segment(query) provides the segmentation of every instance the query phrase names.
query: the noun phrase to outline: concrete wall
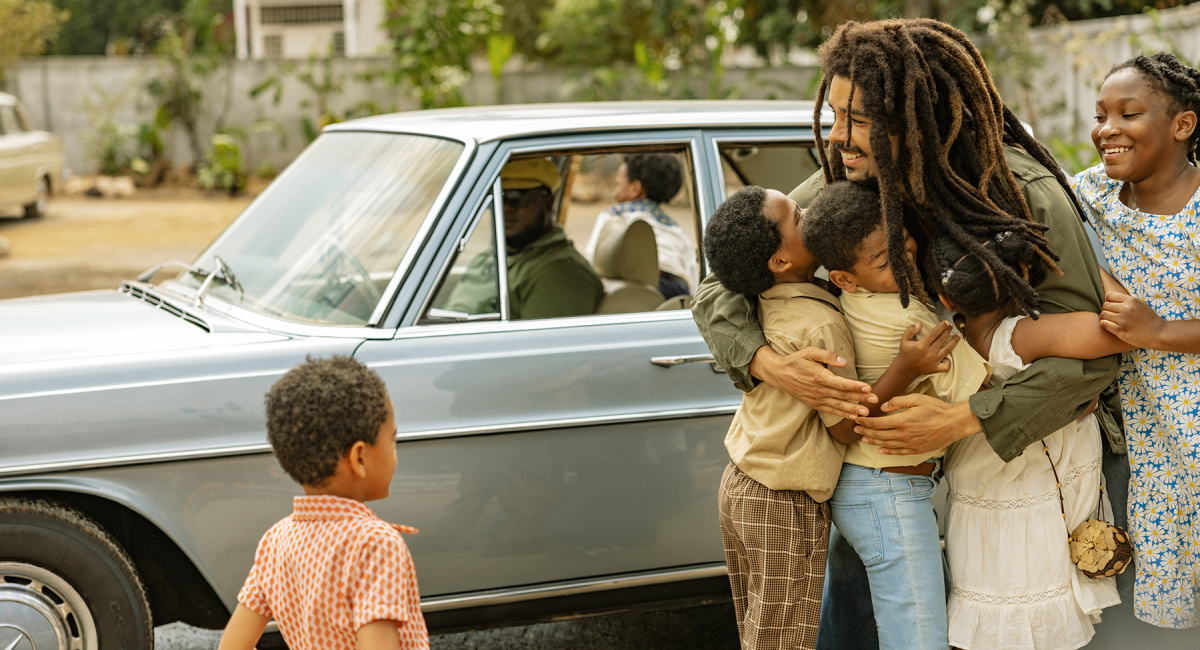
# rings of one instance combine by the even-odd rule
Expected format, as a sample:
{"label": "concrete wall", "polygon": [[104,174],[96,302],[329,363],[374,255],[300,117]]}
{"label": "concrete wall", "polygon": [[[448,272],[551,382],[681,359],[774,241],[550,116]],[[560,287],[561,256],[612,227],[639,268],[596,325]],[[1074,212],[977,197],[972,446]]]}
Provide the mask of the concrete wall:
{"label": "concrete wall", "polygon": [[[1104,72],[1139,51],[1163,50],[1168,40],[1193,63],[1200,59],[1200,8],[1199,4],[1161,12],[1157,23],[1148,15],[1079,22],[1030,30],[1032,47],[1044,56],[1043,68],[1034,72],[1033,91],[1025,91],[1011,80],[998,79],[1003,95],[1021,118],[1032,124],[1043,139],[1055,136],[1087,143],[1095,95]],[[67,162],[77,173],[94,173],[97,164],[87,152],[88,139],[108,113],[113,121],[134,125],[152,121],[156,104],[143,92],[144,84],[158,73],[160,63],[152,58],[104,57],[45,57],[23,60],[6,73],[6,90],[22,98],[33,123],[63,135]],[[251,172],[264,160],[280,170],[307,145],[300,125],[303,117],[316,118],[315,95],[289,75],[279,105],[273,104],[269,93],[251,99],[249,89],[279,72],[280,61],[235,61],[212,77],[206,92],[206,115],[202,121],[201,138],[205,148],[215,126],[239,127],[247,135],[243,149],[245,168]],[[499,89],[482,60],[462,91],[468,104],[559,102],[578,97],[585,71],[534,69],[506,71]],[[333,72],[344,84],[342,92],[329,98],[330,109],[339,114],[367,100],[387,112],[417,109],[417,103],[408,92],[381,81],[363,82],[356,76],[389,67],[389,58],[334,59]],[[729,69],[722,87],[746,98],[812,98],[816,68],[809,64],[775,68]],[[191,162],[191,153],[182,132],[174,128],[168,143],[168,157],[180,164]],[[283,126],[284,138],[268,133],[252,133],[251,124],[266,117]],[[705,78],[693,79],[698,97],[708,93]],[[306,67],[305,61],[291,61],[292,66]]]}
{"label": "concrete wall", "polygon": [[1032,91],[1024,91],[1011,79],[998,80],[1004,99],[1022,119],[1032,124],[1040,138],[1057,137],[1081,143],[1090,143],[1090,131],[1094,118],[1094,102],[1104,76],[1111,67],[1138,54],[1174,50],[1191,66],[1200,62],[1200,3],[1160,12],[1157,16],[1145,15],[1072,22],[1061,25],[1033,28],[1030,35],[1031,45],[1044,59],[1042,67],[1033,74]]}
{"label": "concrete wall", "polygon": [[[155,103],[144,91],[145,84],[159,72],[160,63],[152,58],[106,57],[47,57],[23,60],[7,72],[5,89],[21,98],[34,125],[63,135],[67,164],[78,174],[96,173],[98,163],[88,153],[88,143],[98,125],[106,119],[134,126],[154,121]],[[207,150],[208,139],[219,124],[246,132],[243,148],[244,169],[252,173],[262,161],[268,161],[279,171],[307,145],[301,126],[301,118],[317,119],[316,96],[291,76],[286,76],[280,104],[273,104],[270,91],[252,99],[249,90],[279,72],[279,60],[236,60],[213,76],[206,90],[206,114],[201,121],[201,140]],[[575,97],[584,74],[579,71],[553,70],[514,71],[505,73],[499,90],[483,62],[462,90],[467,104],[565,102]],[[330,109],[338,115],[367,100],[386,112],[413,110],[419,105],[406,91],[381,81],[363,82],[356,76],[388,67],[389,58],[334,59],[333,74],[344,82],[343,91],[328,98]],[[729,70],[722,87],[735,89],[744,98],[811,98],[816,70],[809,66],[773,69]],[[182,130],[174,128],[168,142],[168,157],[178,164],[191,163],[191,152]],[[283,141],[274,133],[252,133],[252,123],[266,117],[284,127]],[[708,91],[705,79],[696,78],[696,92],[701,96]],[[292,65],[307,67],[307,61],[291,61]]]}

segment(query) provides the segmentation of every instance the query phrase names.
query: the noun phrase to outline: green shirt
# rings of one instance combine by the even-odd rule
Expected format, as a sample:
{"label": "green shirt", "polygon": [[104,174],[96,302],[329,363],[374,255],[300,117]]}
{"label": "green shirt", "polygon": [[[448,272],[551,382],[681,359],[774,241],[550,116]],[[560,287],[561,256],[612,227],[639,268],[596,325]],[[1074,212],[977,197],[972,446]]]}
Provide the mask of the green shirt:
{"label": "green shirt", "polygon": [[[1038,360],[999,387],[978,392],[969,398],[972,412],[978,417],[990,444],[1002,460],[1009,461],[1021,454],[1026,447],[1078,418],[1093,398],[1110,388],[1118,374],[1119,356],[1111,356],[1093,360],[1046,358]],[[1036,288],[1043,314],[1082,311],[1100,312],[1103,293],[1098,263],[1078,212],[1054,175],[1023,150],[1005,146],[1006,158],[1035,220],[1050,226],[1047,238],[1060,259],[1058,263],[1064,275],[1049,274]],[[749,374],[750,361],[759,347],[768,344],[758,323],[753,304],[740,294],[726,290],[711,274],[702,282],[693,299],[691,308],[701,333],[716,358],[740,390],[753,390],[755,380]],[[1098,415],[1109,444],[1116,453],[1126,453],[1123,435],[1118,424],[1120,409],[1115,390],[1105,392]],[[788,195],[801,206],[807,206],[823,186],[823,171],[819,171]]]}
{"label": "green shirt", "polygon": [[[535,319],[593,314],[603,295],[603,286],[597,273],[575,248],[560,226],[555,226],[547,233],[518,252],[507,257],[510,319]],[[494,251],[487,251],[475,257],[469,264],[447,303],[447,309],[473,314],[499,312],[496,256]]]}

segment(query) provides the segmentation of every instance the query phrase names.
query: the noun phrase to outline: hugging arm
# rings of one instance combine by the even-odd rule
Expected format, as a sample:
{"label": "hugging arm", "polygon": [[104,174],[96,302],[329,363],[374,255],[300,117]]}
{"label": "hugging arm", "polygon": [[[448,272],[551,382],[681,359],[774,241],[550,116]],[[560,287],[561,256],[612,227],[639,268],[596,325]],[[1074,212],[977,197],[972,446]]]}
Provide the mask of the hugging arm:
{"label": "hugging arm", "polygon": [[[860,420],[860,428],[869,442],[884,447],[883,454],[929,452],[982,430],[996,454],[1006,462],[1020,455],[1028,445],[1045,437],[1079,417],[1090,405],[1093,399],[1115,380],[1120,364],[1117,355],[1088,360],[1047,357],[1033,362],[1030,367],[1007,380],[1003,385],[973,394],[968,401],[952,404],[924,395],[901,396],[884,405],[887,416]],[[1037,287],[1042,313],[1099,312],[1103,288],[1096,257],[1072,202],[1049,172],[1034,164],[1013,165],[1022,153],[1007,156],[1019,180],[1027,181],[1022,190],[1034,219],[1051,227],[1045,234],[1059,257],[1058,265],[1064,275],[1049,274]],[[1120,446],[1120,433],[1108,432],[1114,448]]]}
{"label": "hugging arm", "polygon": [[753,389],[756,377],[785,392],[818,411],[851,418],[868,412],[856,403],[868,397],[869,386],[865,383],[837,376],[825,366],[843,367],[847,361],[830,352],[810,347],[784,356],[771,350],[759,324],[753,303],[744,296],[728,290],[713,276],[709,274],[701,283],[693,299],[692,312],[700,332],[716,359],[739,389],[747,392]]}
{"label": "hugging arm", "polygon": [[1094,359],[1131,350],[1135,348],[1101,327],[1101,317],[1093,312],[1081,311],[1071,313],[1042,315],[1038,320],[1022,319],[1013,330],[1011,343],[1014,351],[1027,363],[1045,357],[1063,357],[1075,359]]}

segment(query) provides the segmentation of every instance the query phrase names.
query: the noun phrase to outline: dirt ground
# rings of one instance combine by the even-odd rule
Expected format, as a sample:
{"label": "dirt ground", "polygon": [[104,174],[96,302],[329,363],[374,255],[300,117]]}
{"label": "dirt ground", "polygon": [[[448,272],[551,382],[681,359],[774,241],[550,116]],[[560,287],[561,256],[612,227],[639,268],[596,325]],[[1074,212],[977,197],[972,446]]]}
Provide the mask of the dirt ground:
{"label": "dirt ground", "polygon": [[9,242],[9,255],[0,259],[0,298],[7,298],[94,289],[116,288],[121,280],[133,278],[150,267],[168,260],[192,261],[251,201],[248,197],[230,198],[222,195],[183,190],[143,190],[132,198],[110,199],[75,196],[56,196],[51,199],[47,215],[37,220],[21,219],[16,209],[0,213],[0,236]]}

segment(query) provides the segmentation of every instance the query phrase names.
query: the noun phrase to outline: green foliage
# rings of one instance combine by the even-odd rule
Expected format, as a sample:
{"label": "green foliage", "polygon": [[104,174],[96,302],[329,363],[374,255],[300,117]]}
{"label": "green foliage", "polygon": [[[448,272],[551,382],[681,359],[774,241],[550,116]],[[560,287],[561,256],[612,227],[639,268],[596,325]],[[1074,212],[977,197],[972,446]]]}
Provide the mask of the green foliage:
{"label": "green foliage", "polygon": [[117,119],[117,115],[123,107],[129,104],[138,87],[131,85],[114,89],[93,85],[92,90],[83,100],[83,107],[91,128],[85,133],[85,153],[97,166],[100,173],[107,175],[119,175],[127,171],[138,154],[137,144],[138,125]]}
{"label": "green foliage", "polygon": [[[65,22],[59,39],[52,44],[49,53],[59,55],[149,54],[153,52],[158,36],[153,29],[147,29],[147,22],[157,16],[174,14],[185,8],[186,0],[146,0],[128,1],[106,0],[52,0],[55,6],[70,12],[70,18]],[[215,0],[215,11],[228,19],[213,37],[221,39],[230,38],[232,30],[232,0]]]}
{"label": "green foliage", "polygon": [[554,4],[554,0],[496,0],[502,11],[502,20],[500,30],[503,34],[511,35],[514,39],[515,52],[529,59],[544,59],[544,53],[538,49],[537,42],[543,30],[543,18]]}
{"label": "green foliage", "polygon": [[541,33],[537,39],[537,47],[554,64],[569,66],[610,65],[619,62],[633,62],[635,42],[645,42],[649,37],[650,3],[639,0],[556,0],[552,8],[544,14]]}
{"label": "green foliage", "polygon": [[231,134],[218,133],[211,138],[211,147],[206,160],[197,170],[197,180],[204,189],[215,189],[228,192],[234,196],[244,187],[245,179],[242,169],[242,158],[241,147]]}
{"label": "green foliage", "polygon": [[423,108],[462,105],[461,87],[469,77],[471,56],[484,50],[488,36],[498,31],[501,23],[501,7],[493,0],[385,0],[386,15],[384,26],[391,38],[393,65],[389,76],[394,83],[406,86],[416,93]]}
{"label": "green foliage", "polygon": [[146,26],[158,36],[154,50],[157,57],[162,64],[162,72],[147,82],[145,88],[148,94],[156,101],[159,119],[165,129],[174,123],[186,132],[195,165],[203,158],[204,152],[199,140],[199,124],[205,113],[205,82],[220,68],[228,63],[232,49],[230,43],[217,37],[217,31],[225,19],[216,10],[212,0],[188,0],[180,12],[153,16]]}
{"label": "green foliage", "polygon": [[265,160],[260,162],[256,169],[255,174],[258,178],[267,179],[273,178],[277,175],[277,171],[274,166],[270,161]]}
{"label": "green foliage", "polygon": [[70,13],[58,10],[47,0],[0,0],[0,80],[3,79],[4,70],[22,56],[38,55],[45,50],[48,42],[54,39],[62,23],[68,19]]}
{"label": "green foliage", "polygon": [[90,158],[97,162],[100,173],[106,175],[120,175],[130,168],[136,156],[135,145],[138,125],[108,121],[97,125],[89,135],[86,150]]}
{"label": "green foliage", "polygon": [[1069,175],[1073,175],[1079,172],[1094,166],[1100,162],[1100,156],[1092,142],[1081,142],[1069,140],[1055,136],[1043,140],[1061,166],[1066,169]]}

